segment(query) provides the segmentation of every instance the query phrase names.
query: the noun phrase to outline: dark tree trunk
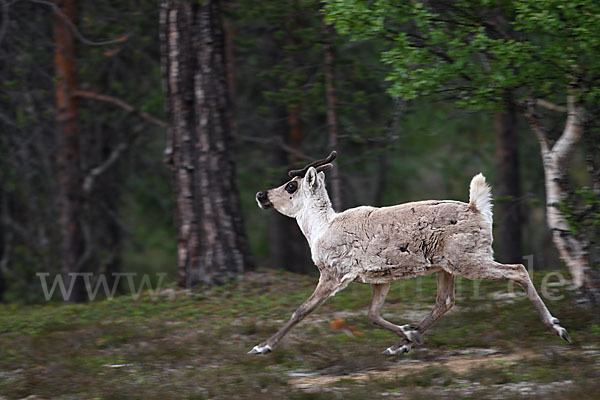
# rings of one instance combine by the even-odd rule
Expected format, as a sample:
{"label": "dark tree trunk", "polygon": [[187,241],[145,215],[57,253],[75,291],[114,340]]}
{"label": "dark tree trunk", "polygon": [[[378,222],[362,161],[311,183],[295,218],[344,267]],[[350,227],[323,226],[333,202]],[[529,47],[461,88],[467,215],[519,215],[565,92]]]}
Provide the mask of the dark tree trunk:
{"label": "dark tree trunk", "polygon": [[[8,250],[6,234],[5,230],[6,228],[4,219],[7,214],[6,205],[6,195],[0,188],[0,303],[4,302],[3,301],[4,293],[6,289],[5,270],[5,265],[8,259],[8,254],[5,254],[10,250]],[[3,188],[4,182],[0,182]]]}
{"label": "dark tree trunk", "polygon": [[[295,220],[276,212],[271,212],[269,223],[269,261],[272,268],[285,270],[296,273],[309,273],[313,268],[308,247],[304,238]],[[287,124],[278,122],[287,120],[283,118],[274,118],[277,123],[273,124],[271,131],[282,136],[283,140],[296,149],[300,148],[303,137],[298,118],[295,112],[288,114]],[[295,160],[285,151],[280,146],[273,150],[273,165],[286,168],[293,164]],[[279,115],[284,116],[284,112],[280,110]]]}
{"label": "dark tree trunk", "polygon": [[372,202],[373,206],[382,206],[383,200],[383,195],[385,187],[386,174],[388,169],[387,152],[382,152],[377,159],[376,171],[373,180],[373,189]]}
{"label": "dark tree trunk", "polygon": [[0,271],[0,303],[3,303],[4,293],[6,289],[5,280],[4,275],[2,271]]}
{"label": "dark tree trunk", "polygon": [[[230,105],[232,110],[235,110],[236,87],[235,70],[234,43],[236,32],[235,26],[229,21],[225,20],[223,24],[225,35],[225,51],[226,67],[227,83],[229,91]],[[235,125],[235,121],[231,121],[233,127]],[[234,7],[230,4],[228,4],[230,8]],[[231,130],[235,132],[235,128]]]}
{"label": "dark tree trunk", "polygon": [[198,263],[200,249],[198,233],[198,211],[194,204],[197,194],[194,179],[194,174],[197,164],[194,146],[195,142],[193,72],[196,64],[192,55],[192,38],[193,14],[191,4],[179,2],[161,1],[161,52],[168,118],[169,122],[167,144],[165,155],[174,172],[174,182],[176,197],[177,253],[178,283],[183,286],[191,284],[191,273],[193,266]]}
{"label": "dark tree trunk", "polygon": [[[295,220],[275,212],[269,212],[269,264],[271,268],[284,270],[296,273],[309,273],[313,268],[308,247],[306,241]],[[268,128],[277,138],[276,142],[281,141],[295,150],[301,150],[304,138],[300,116],[302,105],[296,105],[292,107],[275,104],[272,109],[272,123]],[[274,146],[272,153],[272,165],[286,169],[299,160],[280,146]],[[283,57],[287,57],[287,66],[290,72],[295,68],[297,60],[292,56],[282,53],[281,44],[271,41],[269,48],[269,56],[273,64],[278,63]],[[277,182],[289,179],[285,174],[281,176],[274,177]],[[291,36],[285,39],[288,45],[297,44]],[[300,28],[299,22],[293,19],[294,27]],[[277,83],[270,90],[278,90]]]}
{"label": "dark tree trunk", "polygon": [[[93,226],[94,234],[94,240],[97,244],[98,248],[96,252],[94,260],[98,263],[99,271],[97,272],[104,274],[109,287],[112,288],[116,277],[113,274],[121,272],[122,231],[119,222],[119,203],[121,199],[121,183],[118,170],[112,169],[107,171],[99,178],[96,186],[97,190],[89,196],[87,202],[93,215],[87,215],[90,220],[90,225]],[[110,150],[114,147],[105,142],[105,147],[102,155],[104,160],[107,158]]]}
{"label": "dark tree trunk", "polygon": [[179,284],[188,285],[199,281],[209,284],[220,284],[237,277],[247,269],[253,268],[243,224],[235,178],[235,166],[232,150],[230,107],[225,58],[225,41],[218,2],[213,0],[202,2],[162,0],[161,5],[161,30],[163,65],[170,127],[169,136],[172,149],[171,159],[175,177],[176,207],[178,234],[178,256]]}
{"label": "dark tree trunk", "polygon": [[518,137],[515,106],[513,101],[508,95],[505,104],[505,111],[495,114],[496,148],[496,153],[498,165],[498,175],[496,188],[495,219],[497,223],[497,243],[499,243],[498,260],[504,263],[522,263],[521,230],[522,219],[520,209],[520,181],[519,168]]}
{"label": "dark tree trunk", "polygon": [[196,96],[196,121],[198,132],[197,148],[199,159],[199,173],[196,180],[202,198],[201,227],[202,252],[200,263],[200,278],[206,283],[223,283],[242,274],[244,270],[253,266],[243,225],[238,191],[236,186],[235,167],[232,145],[230,108],[225,58],[225,42],[218,1],[212,0],[199,5],[197,10],[198,34],[196,48],[198,62],[194,82]]}
{"label": "dark tree trunk", "polygon": [[[296,221],[277,212],[269,212],[269,263],[271,268],[276,269],[284,269],[290,271],[294,271],[295,257],[292,247],[291,231],[292,227],[290,225]],[[285,167],[289,166],[289,162],[287,153],[279,147],[273,148],[272,157],[272,166]],[[282,136],[286,130],[285,126],[278,126],[283,124],[275,123],[271,130],[273,132],[277,132]],[[274,120],[279,121],[279,119]]]}
{"label": "dark tree trunk", "polygon": [[[324,46],[325,58],[326,103],[327,107],[327,122],[329,133],[329,142],[330,150],[339,150],[338,145],[338,126],[336,108],[335,81],[334,56],[331,41],[333,40],[334,30],[331,25],[326,25],[326,29],[327,39]],[[330,172],[330,188],[331,198],[334,209],[339,211],[343,210],[343,201],[341,187],[340,170],[336,167]]]}
{"label": "dark tree trunk", "polygon": [[[80,156],[80,150],[77,121],[77,111],[74,94],[76,86],[75,39],[70,28],[64,18],[75,21],[75,0],[60,0],[56,3],[64,15],[56,14],[54,18],[54,37],[55,47],[54,54],[55,72],[57,79],[55,89],[57,150],[56,154],[57,160],[59,192],[59,218],[61,234],[61,271],[68,286],[71,278],[68,274],[81,271],[83,266],[84,241],[81,223],[82,209]],[[85,289],[82,279],[75,279],[74,287],[70,301],[85,301]]]}

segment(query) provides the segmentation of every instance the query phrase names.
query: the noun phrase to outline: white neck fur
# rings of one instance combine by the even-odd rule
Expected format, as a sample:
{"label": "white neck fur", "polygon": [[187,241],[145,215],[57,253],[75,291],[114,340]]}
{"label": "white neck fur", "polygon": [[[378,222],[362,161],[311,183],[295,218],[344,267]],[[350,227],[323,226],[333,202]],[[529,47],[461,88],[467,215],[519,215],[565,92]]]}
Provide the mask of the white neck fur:
{"label": "white neck fur", "polygon": [[324,196],[316,201],[309,202],[296,217],[297,222],[300,228],[307,240],[312,251],[314,246],[318,240],[326,231],[336,214],[332,207],[331,202],[325,190]]}

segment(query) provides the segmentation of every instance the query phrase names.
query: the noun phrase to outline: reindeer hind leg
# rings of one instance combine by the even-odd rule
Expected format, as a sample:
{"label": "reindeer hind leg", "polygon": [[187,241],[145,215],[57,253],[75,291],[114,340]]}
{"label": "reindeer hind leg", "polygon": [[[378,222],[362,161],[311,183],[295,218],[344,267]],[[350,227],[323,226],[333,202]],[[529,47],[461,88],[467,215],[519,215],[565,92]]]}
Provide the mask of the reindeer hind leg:
{"label": "reindeer hind leg", "polygon": [[[436,303],[430,312],[421,322],[418,326],[417,330],[421,335],[434,324],[437,320],[454,306],[454,276],[446,271],[439,271],[437,274],[437,290]],[[384,351],[384,354],[389,355],[402,354],[410,351],[412,347],[412,342],[408,340],[403,340],[402,342],[390,347]]]}
{"label": "reindeer hind leg", "polygon": [[466,278],[475,280],[479,279],[494,280],[506,280],[514,282],[524,289],[535,308],[538,312],[543,323],[550,331],[564,340],[570,343],[571,339],[566,329],[559,325],[560,321],[551,314],[536,290],[525,267],[521,264],[503,264],[490,260],[484,261],[478,264],[472,264],[465,266],[461,266],[459,273]]}

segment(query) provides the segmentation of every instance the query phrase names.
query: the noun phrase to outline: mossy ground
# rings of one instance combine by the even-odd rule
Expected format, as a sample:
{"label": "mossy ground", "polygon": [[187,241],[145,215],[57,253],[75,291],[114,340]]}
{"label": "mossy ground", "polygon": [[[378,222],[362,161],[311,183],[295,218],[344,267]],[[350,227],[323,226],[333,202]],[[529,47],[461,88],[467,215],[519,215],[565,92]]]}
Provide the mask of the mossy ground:
{"label": "mossy ground", "polygon": [[[561,301],[545,301],[553,313],[570,332],[574,344],[568,345],[546,331],[529,301],[495,296],[508,290],[506,283],[482,282],[477,296],[469,281],[459,281],[456,307],[425,334],[425,344],[404,355],[390,358],[380,353],[399,339],[391,333],[371,325],[366,316],[371,287],[352,283],[293,330],[273,353],[266,356],[249,356],[246,352],[274,332],[312,291],[317,278],[272,271],[249,273],[242,281],[218,288],[196,290],[190,294],[172,287],[153,298],[149,294],[136,301],[127,296],[80,305],[58,304],[32,306],[0,305],[0,398],[19,399],[34,395],[43,399],[304,399],[401,397],[406,398],[508,398],[524,396],[551,398],[595,398],[600,390],[600,327],[596,311],[576,306],[567,289],[553,289],[552,294],[565,296]],[[416,322],[427,313],[435,298],[435,276],[393,284],[383,314],[391,320],[400,323]],[[360,334],[351,336],[329,325],[334,318],[342,318]],[[328,383],[304,388],[296,383],[304,376],[330,378]],[[487,348],[507,358],[479,356],[470,363],[470,353],[481,354]],[[452,368],[444,360],[463,360],[460,369]]]}

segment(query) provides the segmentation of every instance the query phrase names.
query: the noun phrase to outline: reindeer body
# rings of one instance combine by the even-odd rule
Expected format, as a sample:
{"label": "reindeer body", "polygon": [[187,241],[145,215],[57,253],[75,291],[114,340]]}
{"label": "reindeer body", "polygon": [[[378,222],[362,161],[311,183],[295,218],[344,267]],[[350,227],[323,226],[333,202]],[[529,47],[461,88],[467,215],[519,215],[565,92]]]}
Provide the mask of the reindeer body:
{"label": "reindeer body", "polygon": [[491,226],[480,213],[472,210],[467,203],[455,201],[421,201],[383,208],[361,207],[350,209],[336,215],[330,223],[329,227],[311,249],[314,262],[320,270],[326,269],[344,280],[351,279],[359,283],[379,284],[431,274],[458,262],[464,257],[491,258]]}
{"label": "reindeer body", "polygon": [[[372,322],[394,332],[403,338],[402,342],[385,350],[384,354],[391,355],[410,351],[412,343],[422,344],[422,334],[454,305],[454,280],[457,275],[472,279],[509,280],[519,285],[525,290],[547,328],[565,340],[571,342],[568,333],[550,313],[536,291],[523,264],[501,264],[494,261],[492,247],[492,214],[491,191],[482,174],[475,176],[470,183],[469,203],[448,200],[438,201],[422,201],[381,208],[363,206],[337,213],[333,210],[325,186],[324,170],[329,169],[336,155],[334,151],[327,159],[313,162],[301,170],[290,171],[291,180],[284,185],[255,195],[260,208],[274,208],[281,213],[296,219],[310,246],[313,260],[321,274],[317,288],[307,301],[300,306],[285,325],[269,339],[251,350],[250,354],[262,354],[270,352],[290,329],[326,300],[353,281],[373,285],[373,293],[368,315]],[[418,324],[395,325],[381,317],[381,309],[391,282],[430,274],[437,272],[438,292],[434,309]]]}

